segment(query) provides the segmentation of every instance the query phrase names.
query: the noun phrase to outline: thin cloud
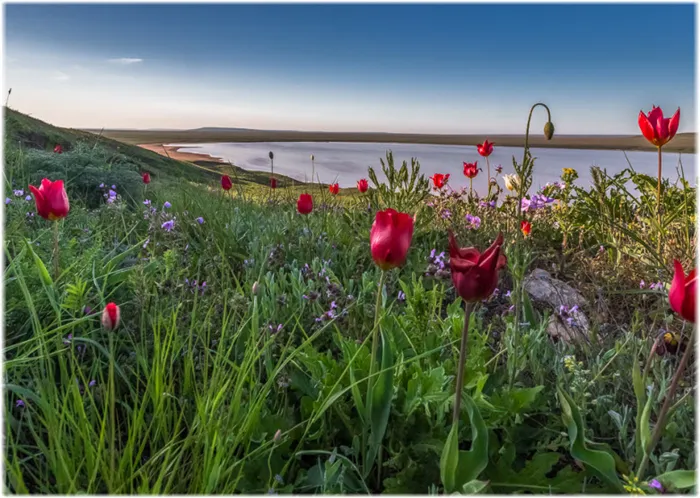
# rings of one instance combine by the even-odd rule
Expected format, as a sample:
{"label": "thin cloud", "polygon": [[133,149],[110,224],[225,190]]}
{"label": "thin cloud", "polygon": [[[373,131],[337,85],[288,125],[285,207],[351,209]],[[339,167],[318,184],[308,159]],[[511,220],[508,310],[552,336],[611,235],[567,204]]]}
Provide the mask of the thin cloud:
{"label": "thin cloud", "polygon": [[56,71],[52,74],[51,79],[58,81],[66,81],[70,79],[69,75],[61,71]]}
{"label": "thin cloud", "polygon": [[129,65],[143,62],[143,59],[139,58],[116,58],[114,59],[110,59],[107,61],[114,64],[125,65]]}

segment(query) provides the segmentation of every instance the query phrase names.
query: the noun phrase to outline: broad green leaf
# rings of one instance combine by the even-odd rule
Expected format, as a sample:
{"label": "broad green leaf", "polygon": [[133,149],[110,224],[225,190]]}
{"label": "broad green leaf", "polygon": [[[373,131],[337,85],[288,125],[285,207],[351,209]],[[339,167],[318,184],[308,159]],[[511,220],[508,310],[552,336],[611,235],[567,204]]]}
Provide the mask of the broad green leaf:
{"label": "broad green leaf", "polygon": [[557,386],[557,390],[562,410],[562,414],[564,422],[567,427],[570,441],[570,452],[573,457],[589,467],[605,482],[619,492],[624,492],[623,486],[617,475],[615,461],[611,455],[603,451],[591,450],[586,447],[584,436],[585,429],[581,415],[572,398]]}
{"label": "broad green leaf", "polygon": [[440,462],[440,473],[442,482],[446,492],[452,492],[455,488],[455,480],[459,457],[458,442],[458,424],[453,424],[452,428],[449,434],[442,451]]}
{"label": "broad green leaf", "polygon": [[381,372],[372,388],[371,417],[371,440],[374,444],[379,445],[383,439],[386,429],[391,409],[391,403],[393,395],[393,372],[394,360],[390,342],[382,331],[380,335],[381,339]]}
{"label": "broad green leaf", "polygon": [[479,494],[489,483],[486,481],[472,480],[462,486],[462,494],[472,495],[475,494]]}
{"label": "broad green leaf", "polygon": [[649,395],[645,406],[644,407],[640,420],[641,424],[637,429],[640,434],[642,451],[646,454],[649,450],[649,443],[651,439],[650,421],[651,409],[653,398],[653,389]]}
{"label": "broad green leaf", "polygon": [[[632,373],[633,386],[637,403],[637,412],[635,420],[636,425],[635,438],[635,452],[636,462],[641,462],[643,455],[643,449],[641,437],[642,418],[643,408],[642,408],[645,404],[645,395],[644,382],[638,366],[636,362],[633,362]],[[635,359],[637,356],[635,352]]]}
{"label": "broad green leaf", "polygon": [[671,490],[676,489],[684,489],[692,487],[696,485],[695,470],[677,470],[665,473],[655,478],[664,486],[663,487]]}
{"label": "broad green leaf", "polygon": [[469,451],[460,451],[458,464],[456,474],[456,486],[458,487],[470,481],[476,480],[486,467],[488,463],[488,431],[486,426],[477,407],[470,396],[464,396],[464,403],[471,423],[472,437],[472,443]]}
{"label": "broad green leaf", "polygon": [[526,323],[527,321],[530,325],[530,328],[539,328],[539,317],[532,304],[527,292],[522,292],[523,310]]}
{"label": "broad green leaf", "polygon": [[49,287],[53,287],[53,281],[46,267],[40,257],[36,254],[28,240],[24,239],[27,248],[31,254],[33,258],[35,265],[39,272],[41,278],[45,285]]}

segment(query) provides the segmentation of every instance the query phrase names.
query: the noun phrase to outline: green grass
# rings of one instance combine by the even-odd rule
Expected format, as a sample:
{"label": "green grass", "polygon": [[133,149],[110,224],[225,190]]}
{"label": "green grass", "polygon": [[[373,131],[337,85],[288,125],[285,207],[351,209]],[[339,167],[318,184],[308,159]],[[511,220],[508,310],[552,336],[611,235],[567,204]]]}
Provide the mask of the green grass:
{"label": "green grass", "polygon": [[[6,143],[24,144],[7,152],[5,224],[5,487],[12,493],[293,493],[442,493],[440,459],[450,431],[455,376],[464,312],[447,272],[441,273],[429,254],[447,250],[447,228],[455,229],[461,244],[484,248],[503,230],[509,259],[495,294],[475,311],[469,336],[465,389],[482,417],[488,446],[478,478],[491,493],[586,493],[619,491],[618,481],[638,467],[636,414],[641,408],[631,372],[643,368],[660,327],[686,341],[691,327],[670,311],[664,290],[639,289],[639,280],[670,282],[670,260],[675,257],[691,267],[696,248],[695,191],[683,183],[665,185],[664,257],[655,254],[654,183],[628,172],[616,178],[599,178],[592,190],[577,189],[574,181],[559,195],[563,206],[532,213],[533,235],[517,245],[512,203],[489,209],[462,197],[437,196],[428,207],[420,185],[398,175],[390,187],[332,197],[324,186],[287,184],[273,193],[256,181],[244,182],[224,196],[216,175],[206,175],[193,166],[119,144],[124,169],[150,168],[158,173],[146,190],[136,189],[113,204],[72,197],[70,215],[59,223],[59,274],[53,275],[52,224],[30,213],[34,202],[12,194],[45,164],[67,172],[69,194],[77,181],[69,166],[93,153],[96,163],[117,153],[107,139],[93,151],[72,144],[95,137],[56,129],[8,111]],[[519,269],[545,268],[583,293],[594,337],[576,344],[551,341],[546,331],[547,317],[557,312],[538,303],[526,310],[531,322],[516,329],[511,308]],[[642,481],[674,470],[695,468],[693,377],[686,373],[672,416]],[[376,209],[397,205],[418,216],[406,265],[389,273],[379,296],[380,272],[370,257],[369,233]],[[381,398],[390,411],[379,454],[371,457],[377,421],[365,413],[372,336],[376,325],[393,360],[374,372],[389,386]],[[653,357],[647,382],[652,386],[649,419],[653,427],[683,348],[679,353]],[[111,300],[121,307],[121,325],[112,333],[100,327],[100,311]],[[597,472],[591,449],[617,455],[612,481]],[[302,188],[315,196],[315,212],[305,217],[295,213],[295,199]],[[457,436],[461,450],[469,449],[477,425],[465,416]],[[98,178],[119,172],[96,165],[93,191],[100,193]],[[465,229],[465,213],[481,216],[479,230]],[[639,201],[622,187],[630,178],[643,191]],[[54,140],[70,145],[61,157],[50,153]],[[584,442],[573,446],[568,436],[580,433]],[[30,141],[33,132],[45,137],[44,145]],[[176,219],[172,232],[161,227],[168,219]],[[570,397],[557,396],[557,385]]]}

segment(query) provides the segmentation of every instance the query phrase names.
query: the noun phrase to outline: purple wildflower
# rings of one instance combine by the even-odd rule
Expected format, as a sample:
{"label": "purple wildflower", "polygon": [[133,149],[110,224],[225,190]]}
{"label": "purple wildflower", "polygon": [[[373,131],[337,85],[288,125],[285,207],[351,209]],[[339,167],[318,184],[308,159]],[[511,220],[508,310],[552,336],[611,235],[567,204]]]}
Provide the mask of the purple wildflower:
{"label": "purple wildflower", "polygon": [[171,203],[167,201],[166,201],[163,206],[166,210],[167,209],[171,208]]}
{"label": "purple wildflower", "polygon": [[25,402],[23,400],[19,399],[16,402],[16,406],[17,408],[21,408],[25,407]]}
{"label": "purple wildflower", "polygon": [[11,198],[7,197],[5,201],[6,206],[7,205],[12,202]]}
{"label": "purple wildflower", "polygon": [[25,198],[25,201],[29,202],[29,201],[33,200],[32,199],[31,195],[27,195]]}
{"label": "purple wildflower", "polygon": [[403,291],[399,291],[397,297],[398,300],[403,302],[404,300],[405,302],[406,297],[405,293]]}
{"label": "purple wildflower", "polygon": [[97,384],[96,380],[91,380],[88,385],[88,387],[93,387]]}
{"label": "purple wildflower", "polygon": [[201,226],[204,222],[204,218],[203,217],[199,217],[195,219]]}
{"label": "purple wildflower", "polygon": [[665,490],[662,484],[656,479],[653,479],[648,483],[649,487],[650,487],[656,490],[661,493],[664,493]]}
{"label": "purple wildflower", "polygon": [[451,219],[452,214],[450,210],[446,209],[444,209],[441,214],[441,217],[444,219]]}
{"label": "purple wildflower", "polygon": [[14,190],[13,192],[16,197],[20,197],[24,196],[24,191],[21,189],[17,189],[19,190]]}
{"label": "purple wildflower", "polygon": [[103,184],[102,182],[99,186],[100,189],[103,189],[105,186],[104,182]]}
{"label": "purple wildflower", "polygon": [[165,222],[161,225],[161,228],[165,229],[168,233],[169,232],[174,228],[174,220],[170,220]]}
{"label": "purple wildflower", "polygon": [[148,199],[147,199],[143,201],[143,203],[146,207],[147,206],[151,205],[151,201]]}
{"label": "purple wildflower", "polygon": [[642,279],[639,284],[639,288],[641,289],[645,288],[646,284],[644,280]]}

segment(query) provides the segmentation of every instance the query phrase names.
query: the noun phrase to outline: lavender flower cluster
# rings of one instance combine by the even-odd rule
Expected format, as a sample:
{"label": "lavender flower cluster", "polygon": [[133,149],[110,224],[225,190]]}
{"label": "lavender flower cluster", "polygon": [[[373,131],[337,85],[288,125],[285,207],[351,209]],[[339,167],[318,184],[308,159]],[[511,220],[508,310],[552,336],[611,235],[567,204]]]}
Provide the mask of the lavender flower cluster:
{"label": "lavender flower cluster", "polygon": [[432,249],[429,257],[428,258],[428,266],[425,272],[425,277],[432,277],[440,279],[445,279],[450,278],[450,273],[448,265],[449,263],[445,261],[446,255],[444,251],[437,254],[436,249]]}
{"label": "lavender flower cluster", "polygon": [[466,228],[471,230],[475,230],[479,229],[481,224],[481,220],[480,217],[471,215],[472,214],[467,214],[465,217],[467,224]]}
{"label": "lavender flower cluster", "polygon": [[533,211],[545,208],[556,200],[543,194],[534,194],[531,199],[523,198],[521,200],[521,210],[524,212]]}
{"label": "lavender flower cluster", "polygon": [[199,292],[203,296],[207,286],[206,280],[199,284],[196,279],[191,281],[187,278],[184,279],[186,286],[189,286],[191,292],[195,293]]}

